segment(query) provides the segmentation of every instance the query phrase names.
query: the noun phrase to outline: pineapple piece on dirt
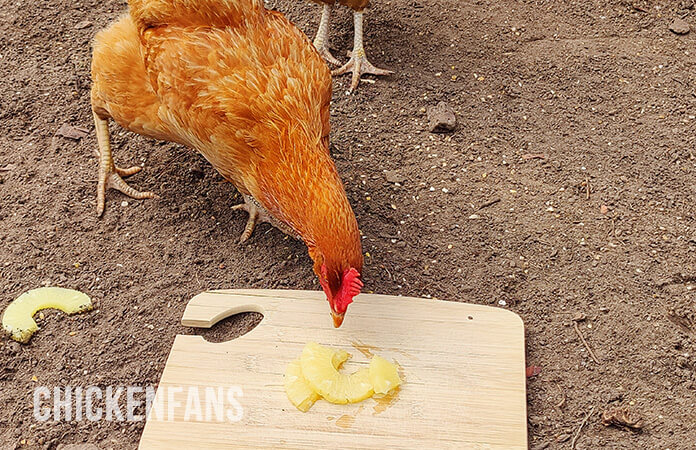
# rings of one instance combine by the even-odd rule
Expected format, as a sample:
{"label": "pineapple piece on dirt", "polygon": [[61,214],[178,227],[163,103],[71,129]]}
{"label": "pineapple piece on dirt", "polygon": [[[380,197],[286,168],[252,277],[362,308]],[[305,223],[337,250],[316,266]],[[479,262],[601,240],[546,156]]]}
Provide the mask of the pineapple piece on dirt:
{"label": "pineapple piece on dirt", "polygon": [[363,368],[352,374],[344,374],[339,372],[332,362],[334,350],[311,342],[305,346],[300,359],[301,370],[310,387],[324,399],[332,403],[342,404],[359,402],[371,396],[374,392],[369,379],[369,368]]}
{"label": "pineapple piece on dirt", "polygon": [[2,316],[2,325],[4,330],[9,333],[12,339],[21,343],[27,343],[38,327],[32,316],[39,310],[49,308],[58,309],[68,314],[74,314],[84,312],[92,309],[91,299],[86,294],[74,290],[55,287],[44,287],[28,291],[21,295],[8,306]]}
{"label": "pineapple piece on dirt", "polygon": [[397,387],[402,383],[398,373],[396,365],[377,355],[374,355],[370,362],[369,369],[369,379],[376,394],[386,394]]}
{"label": "pineapple piece on dirt", "polygon": [[[302,372],[300,360],[296,359],[289,363],[285,375],[285,390],[289,400],[295,406],[302,412],[308,411],[315,402],[321,398],[308,384]],[[335,350],[332,355],[332,364],[337,370],[350,356],[350,354],[342,350]]]}

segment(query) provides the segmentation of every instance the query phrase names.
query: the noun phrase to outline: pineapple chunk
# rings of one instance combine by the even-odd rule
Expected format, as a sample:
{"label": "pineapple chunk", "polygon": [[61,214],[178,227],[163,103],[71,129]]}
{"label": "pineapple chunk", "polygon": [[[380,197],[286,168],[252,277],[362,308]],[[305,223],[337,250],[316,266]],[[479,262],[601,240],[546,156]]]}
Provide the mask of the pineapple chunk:
{"label": "pineapple chunk", "polygon": [[315,343],[309,343],[305,346],[300,359],[301,371],[311,388],[328,402],[342,404],[359,402],[371,396],[374,392],[369,379],[369,372],[367,368],[361,369],[351,375],[339,373],[337,369],[332,363],[333,350]]}
{"label": "pineapple chunk", "polygon": [[401,384],[401,380],[398,374],[396,366],[380,356],[374,355],[370,363],[369,370],[369,380],[373,387],[375,393],[380,394],[385,394],[397,387]]}
{"label": "pineapple chunk", "polygon": [[78,291],[55,287],[45,287],[28,291],[21,295],[8,306],[2,316],[3,329],[15,340],[22,343],[27,343],[38,327],[32,316],[39,310],[49,308],[59,309],[68,314],[81,313],[92,309],[92,303],[88,296]]}
{"label": "pineapple chunk", "polygon": [[[319,394],[312,390],[305,378],[302,372],[300,360],[296,359],[288,364],[285,375],[285,388],[288,398],[294,406],[296,406],[300,411],[305,412],[309,410],[317,400],[321,398]],[[332,351],[332,364],[337,370],[350,356],[350,354],[342,350]]]}
{"label": "pineapple chunk", "polygon": [[307,383],[302,373],[300,360],[296,359],[289,363],[285,373],[285,389],[287,397],[296,408],[303,412],[307,412],[320,397],[317,393],[313,391]]}

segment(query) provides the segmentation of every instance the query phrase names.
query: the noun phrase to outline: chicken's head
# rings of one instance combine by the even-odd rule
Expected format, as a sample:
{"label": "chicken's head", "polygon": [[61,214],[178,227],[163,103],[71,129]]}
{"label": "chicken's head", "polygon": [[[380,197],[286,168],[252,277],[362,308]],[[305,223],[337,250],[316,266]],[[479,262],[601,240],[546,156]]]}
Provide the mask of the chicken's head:
{"label": "chicken's head", "polygon": [[340,272],[328,269],[326,264],[321,264],[320,272],[318,275],[320,283],[327,297],[331,309],[331,313],[335,328],[341,327],[348,305],[353,302],[353,297],[359,294],[363,285],[360,279],[360,274],[356,268],[351,267]]}

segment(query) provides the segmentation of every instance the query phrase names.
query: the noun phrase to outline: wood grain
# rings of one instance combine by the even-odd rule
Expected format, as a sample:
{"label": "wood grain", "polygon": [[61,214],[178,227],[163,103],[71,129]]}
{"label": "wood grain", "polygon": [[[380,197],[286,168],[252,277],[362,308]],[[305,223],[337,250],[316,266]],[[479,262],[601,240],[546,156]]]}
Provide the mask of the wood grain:
{"label": "wood grain", "polygon": [[[140,449],[203,448],[325,448],[421,448],[527,449],[524,344],[524,325],[517,315],[503,309],[469,304],[403,297],[361,294],[351,306],[342,327],[334,330],[323,293],[317,291],[229,290],[205,292],[193,298],[185,309],[182,324],[196,327],[210,327],[223,318],[242,312],[255,311],[265,315],[260,324],[244,336],[224,343],[209,343],[199,336],[177,336],[156,394],[155,404],[162,405],[160,417],[151,409],[140,443]],[[283,387],[283,375],[287,363],[299,356],[304,345],[310,341],[342,348],[354,355],[345,367],[348,372],[367,364],[368,358],[362,353],[371,351],[399,363],[405,382],[396,396],[390,401],[370,399],[355,405],[334,405],[320,400],[306,414],[296,410],[286,398]],[[235,388],[241,388],[242,396],[238,398],[243,410],[242,420],[217,422],[191,415],[184,421],[187,387],[198,387],[201,397],[206,387]],[[172,394],[172,387],[182,387],[184,392]],[[167,417],[171,405],[172,415]]]}

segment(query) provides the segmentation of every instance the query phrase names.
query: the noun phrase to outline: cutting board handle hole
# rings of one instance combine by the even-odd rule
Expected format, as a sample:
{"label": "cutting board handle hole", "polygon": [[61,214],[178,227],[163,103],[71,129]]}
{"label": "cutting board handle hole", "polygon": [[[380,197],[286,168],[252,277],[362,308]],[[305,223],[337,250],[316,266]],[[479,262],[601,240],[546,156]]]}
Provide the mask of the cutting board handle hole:
{"label": "cutting board handle hole", "polygon": [[235,339],[248,333],[256,327],[263,319],[263,314],[256,312],[243,312],[226,317],[218,322],[210,328],[192,328],[193,334],[202,336],[207,341],[213,343],[221,343]]}

